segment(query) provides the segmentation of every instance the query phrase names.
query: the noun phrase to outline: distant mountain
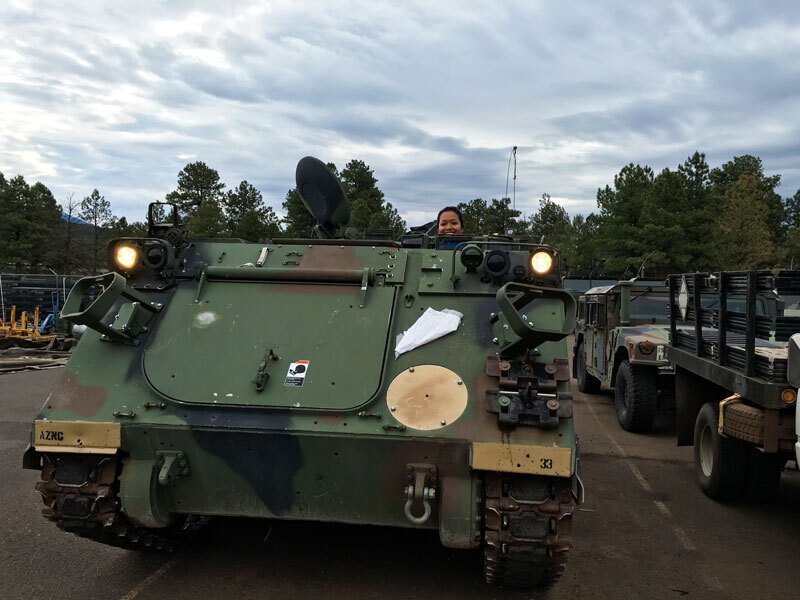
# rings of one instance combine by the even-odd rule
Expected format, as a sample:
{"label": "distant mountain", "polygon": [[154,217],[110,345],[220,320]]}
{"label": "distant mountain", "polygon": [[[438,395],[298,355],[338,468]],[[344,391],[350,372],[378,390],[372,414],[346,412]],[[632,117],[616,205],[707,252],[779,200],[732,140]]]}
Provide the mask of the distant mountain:
{"label": "distant mountain", "polygon": [[70,222],[74,224],[85,225],[91,225],[85,221],[74,215],[70,216],[62,211],[61,214],[61,219],[64,221]]}

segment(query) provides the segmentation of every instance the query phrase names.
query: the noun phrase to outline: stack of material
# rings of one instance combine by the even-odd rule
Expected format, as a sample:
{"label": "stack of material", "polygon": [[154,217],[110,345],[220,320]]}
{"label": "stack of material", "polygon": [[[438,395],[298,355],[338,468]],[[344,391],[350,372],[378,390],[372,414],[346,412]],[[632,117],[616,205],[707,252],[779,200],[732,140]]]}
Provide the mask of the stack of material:
{"label": "stack of material", "polygon": [[70,353],[64,351],[42,350],[18,348],[10,348],[0,351],[0,374],[24,370],[36,370],[64,366],[67,361]]}

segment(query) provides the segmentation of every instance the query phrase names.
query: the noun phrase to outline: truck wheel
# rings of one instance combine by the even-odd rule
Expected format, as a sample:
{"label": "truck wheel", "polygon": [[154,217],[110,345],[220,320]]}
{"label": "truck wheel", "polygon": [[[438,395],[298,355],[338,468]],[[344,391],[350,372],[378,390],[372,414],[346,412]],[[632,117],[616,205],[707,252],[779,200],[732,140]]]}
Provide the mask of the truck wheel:
{"label": "truck wheel", "polygon": [[718,414],[713,405],[706,403],[699,412],[694,427],[694,464],[700,486],[704,493],[712,499],[721,501],[734,499],[740,496],[744,488],[747,465],[747,455],[748,447],[740,440],[720,436],[718,432]]}
{"label": "truck wheel", "polygon": [[615,399],[618,421],[624,430],[634,432],[645,432],[650,430],[655,418],[657,402],[657,371],[651,367],[631,365],[628,360],[624,360],[619,367],[615,384]]}
{"label": "truck wheel", "polygon": [[749,453],[744,488],[744,497],[750,501],[770,501],[776,498],[784,465],[786,460],[785,456],[778,454],[769,454],[759,451],[756,447],[748,447]]}
{"label": "truck wheel", "polygon": [[600,380],[590,374],[586,370],[586,355],[584,343],[582,341],[578,348],[577,356],[574,358],[577,362],[576,367],[576,371],[578,387],[581,392],[593,394],[600,390]]}

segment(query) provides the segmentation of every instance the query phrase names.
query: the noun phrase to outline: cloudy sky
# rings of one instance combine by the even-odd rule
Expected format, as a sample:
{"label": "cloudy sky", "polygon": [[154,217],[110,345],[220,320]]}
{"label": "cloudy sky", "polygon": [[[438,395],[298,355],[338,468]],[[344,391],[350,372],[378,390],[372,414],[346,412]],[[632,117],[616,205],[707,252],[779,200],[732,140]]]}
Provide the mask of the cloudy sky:
{"label": "cloudy sky", "polygon": [[595,193],[629,162],[674,168],[696,150],[704,151],[712,168],[744,153],[762,157],[767,174],[782,174],[781,196],[788,197],[800,188],[800,5],[797,0],[669,2],[595,1],[412,1],[396,2],[272,1],[186,2],[178,0],[125,2],[4,0],[0,5],[0,173],[45,183],[62,203],[69,193],[80,199],[96,188],[111,201],[115,214],[142,221],[147,203],[174,189],[178,171],[190,161],[202,160],[217,170],[229,188],[246,179],[262,191],[266,203],[278,209],[293,181],[298,159],[309,154],[342,167],[351,158],[360,158],[372,167],[382,190],[411,226],[429,220],[443,204],[504,196],[512,146],[518,146],[515,193],[516,207],[531,215],[545,191],[573,214],[596,210]]}

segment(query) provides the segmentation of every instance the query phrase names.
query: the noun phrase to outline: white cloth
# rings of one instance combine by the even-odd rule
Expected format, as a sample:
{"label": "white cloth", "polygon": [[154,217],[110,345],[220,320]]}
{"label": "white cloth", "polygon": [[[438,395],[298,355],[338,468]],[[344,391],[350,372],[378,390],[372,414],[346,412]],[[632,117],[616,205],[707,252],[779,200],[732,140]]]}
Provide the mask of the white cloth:
{"label": "white cloth", "polygon": [[460,312],[450,309],[436,310],[429,307],[410,328],[397,336],[395,354],[396,358],[403,353],[407,352],[457,330],[463,316]]}

